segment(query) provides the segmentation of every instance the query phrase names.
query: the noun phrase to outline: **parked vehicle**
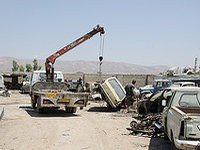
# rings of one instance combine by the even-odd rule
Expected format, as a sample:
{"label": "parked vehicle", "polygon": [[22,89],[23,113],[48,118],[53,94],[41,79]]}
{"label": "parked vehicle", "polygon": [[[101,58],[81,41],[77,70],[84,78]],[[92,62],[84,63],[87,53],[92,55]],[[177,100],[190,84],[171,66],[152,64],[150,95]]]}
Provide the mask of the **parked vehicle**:
{"label": "parked vehicle", "polygon": [[162,101],[162,105],[167,107],[164,108],[163,113],[163,117],[164,134],[167,139],[168,137],[171,142],[174,149],[200,149],[200,140],[199,142],[200,136],[200,88],[198,87],[178,87],[173,89],[172,95],[170,100],[168,104],[166,105],[165,100]]}
{"label": "parked vehicle", "polygon": [[147,96],[144,95],[150,94],[148,95],[153,94],[160,90],[168,87],[171,86],[172,82],[170,80],[166,79],[158,79],[154,81],[152,85],[147,85],[143,87],[140,88],[141,99]]}
{"label": "parked vehicle", "polygon": [[5,85],[7,89],[13,89],[20,90],[23,85],[23,81],[25,77],[26,79],[27,74],[23,73],[14,73],[10,74],[3,74],[4,80],[4,85]]}
{"label": "parked vehicle", "polygon": [[70,113],[75,113],[78,107],[82,108],[86,106],[89,94],[90,93],[82,92],[75,92],[69,91],[68,85],[64,82],[64,78],[62,72],[58,71],[54,71],[54,82],[46,82],[46,72],[44,71],[34,71],[31,76],[30,84],[31,86],[30,90],[31,100],[32,107],[37,109],[38,113],[42,113],[44,110],[44,108],[56,108],[65,107],[66,111]]}

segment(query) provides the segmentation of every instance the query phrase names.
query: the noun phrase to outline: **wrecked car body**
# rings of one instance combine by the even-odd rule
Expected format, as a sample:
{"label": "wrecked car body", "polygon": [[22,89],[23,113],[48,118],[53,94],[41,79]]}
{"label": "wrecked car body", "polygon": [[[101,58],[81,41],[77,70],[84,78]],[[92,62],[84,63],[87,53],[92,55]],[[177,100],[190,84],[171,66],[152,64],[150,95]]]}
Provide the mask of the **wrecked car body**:
{"label": "wrecked car body", "polygon": [[107,79],[104,82],[99,84],[100,93],[102,97],[102,99],[106,101],[107,103],[107,107],[115,108],[119,108],[123,100],[125,99],[126,95],[125,89],[123,87],[116,77],[111,77]]}
{"label": "wrecked car body", "polygon": [[172,143],[173,147],[177,149],[200,149],[200,140],[199,142],[200,136],[200,88],[198,87],[178,87],[173,90],[173,93],[170,100],[167,106],[164,99],[161,105],[166,106],[163,111],[163,115],[162,120],[163,118],[164,133],[165,137],[169,139]]}
{"label": "wrecked car body", "polygon": [[172,82],[170,80],[166,79],[158,79],[154,81],[152,85],[147,85],[143,87],[140,87],[139,91],[140,90],[141,98],[142,100],[145,96],[146,97],[147,94],[150,95],[155,93],[160,90],[164,89],[171,86]]}
{"label": "wrecked car body", "polygon": [[162,100],[166,100],[166,102],[168,102],[170,97],[171,97],[172,93],[172,89],[174,88],[170,87],[169,88],[163,89],[159,91],[158,91],[150,96],[150,97],[146,99],[142,99],[138,101],[138,113],[140,114],[157,113],[161,113],[164,107],[162,105]]}

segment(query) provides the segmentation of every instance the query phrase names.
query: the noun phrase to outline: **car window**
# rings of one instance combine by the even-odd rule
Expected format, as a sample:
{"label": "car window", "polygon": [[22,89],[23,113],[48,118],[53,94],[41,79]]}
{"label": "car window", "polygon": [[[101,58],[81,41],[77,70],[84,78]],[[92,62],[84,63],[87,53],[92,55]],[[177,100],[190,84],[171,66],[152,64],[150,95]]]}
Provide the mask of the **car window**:
{"label": "car window", "polygon": [[[40,73],[39,75],[39,79],[37,80],[40,80],[42,82],[46,82],[46,73]],[[58,79],[62,79],[62,78],[61,74],[57,73],[54,73],[54,82],[58,82]]]}
{"label": "car window", "polygon": [[197,94],[183,94],[180,99],[179,101],[179,105],[185,107],[199,107],[200,105],[199,100]]}

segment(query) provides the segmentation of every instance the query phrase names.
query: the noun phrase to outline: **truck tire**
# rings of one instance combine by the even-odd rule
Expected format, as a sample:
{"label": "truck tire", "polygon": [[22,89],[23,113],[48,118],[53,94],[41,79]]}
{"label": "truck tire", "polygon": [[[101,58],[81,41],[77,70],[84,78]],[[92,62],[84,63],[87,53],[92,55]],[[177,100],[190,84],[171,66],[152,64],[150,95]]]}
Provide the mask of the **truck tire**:
{"label": "truck tire", "polygon": [[67,107],[65,107],[65,110],[68,114],[69,112],[69,108]]}
{"label": "truck tire", "polygon": [[36,107],[36,101],[33,99],[31,99],[31,106],[34,110]]}
{"label": "truck tire", "polygon": [[44,108],[41,108],[40,105],[40,97],[38,97],[37,100],[37,108],[36,109],[39,114],[42,114],[44,112]]}
{"label": "truck tire", "polygon": [[76,107],[65,107],[66,112],[69,113],[76,113],[77,109]]}
{"label": "truck tire", "polygon": [[72,113],[76,113],[77,109],[77,107],[73,107],[72,109]]}

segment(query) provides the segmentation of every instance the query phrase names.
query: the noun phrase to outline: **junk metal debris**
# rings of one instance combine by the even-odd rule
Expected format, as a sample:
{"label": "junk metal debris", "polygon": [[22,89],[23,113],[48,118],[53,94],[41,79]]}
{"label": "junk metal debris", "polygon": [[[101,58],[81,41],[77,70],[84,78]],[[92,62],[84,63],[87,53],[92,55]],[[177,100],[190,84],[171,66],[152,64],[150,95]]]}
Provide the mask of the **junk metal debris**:
{"label": "junk metal debris", "polygon": [[154,137],[161,136],[163,132],[162,122],[161,115],[162,114],[149,114],[145,116],[137,115],[138,116],[133,116],[133,121],[131,121],[130,126],[131,127],[126,129],[132,132],[131,133],[131,134],[136,135],[140,135],[144,136],[145,135],[149,137]]}

